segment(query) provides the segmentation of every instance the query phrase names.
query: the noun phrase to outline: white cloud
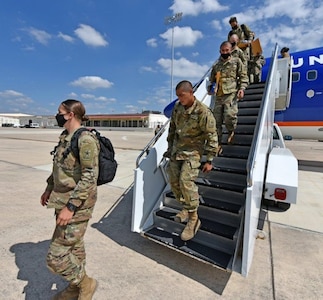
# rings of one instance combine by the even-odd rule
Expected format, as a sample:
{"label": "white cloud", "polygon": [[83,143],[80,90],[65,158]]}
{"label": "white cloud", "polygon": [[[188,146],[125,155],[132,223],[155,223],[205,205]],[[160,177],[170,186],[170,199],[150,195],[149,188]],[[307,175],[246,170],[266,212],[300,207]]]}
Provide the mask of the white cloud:
{"label": "white cloud", "polygon": [[2,92],[0,92],[0,101],[6,103],[6,105],[13,108],[16,107],[17,107],[19,111],[22,108],[27,108],[30,104],[34,102],[31,98],[27,96],[22,93],[12,90],[6,90]]}
{"label": "white cloud", "polygon": [[163,99],[159,99],[157,102],[161,105],[164,105],[168,103],[169,103],[169,99],[167,99],[161,98]]}
{"label": "white cloud", "polygon": [[141,72],[156,72],[152,67],[146,66],[142,66],[140,69]]}
{"label": "white cloud", "polygon": [[[174,29],[174,47],[183,47],[194,46],[198,39],[202,38],[203,36],[202,32],[197,30],[192,30],[192,28],[190,27],[181,27],[175,26]],[[172,41],[172,30],[171,28],[162,34],[160,34],[160,37],[164,39],[169,47],[171,47]]]}
{"label": "white cloud", "polygon": [[[209,68],[209,66],[205,65],[199,65],[198,63],[192,62],[184,58],[181,58],[177,60],[175,59],[173,62],[173,75],[177,77],[184,77],[187,79],[199,79]],[[162,58],[157,61],[157,62],[162,68],[165,74],[170,74],[171,64],[171,59],[166,59]]]}
{"label": "white cloud", "polygon": [[157,40],[154,38],[150,38],[152,39],[148,39],[146,42],[147,45],[151,47],[157,47],[158,45],[157,44]]}
{"label": "white cloud", "polygon": [[85,99],[94,99],[95,97],[95,95],[91,94],[81,94],[81,97]]}
{"label": "white cloud", "polygon": [[74,42],[74,38],[68,35],[64,34],[60,32],[59,33],[57,36],[57,37],[62,39],[68,42],[72,42],[70,43]]}
{"label": "white cloud", "polygon": [[5,98],[17,97],[21,97],[24,96],[22,93],[14,91],[15,90],[6,90],[2,92],[0,92],[0,97]]}
{"label": "white cloud", "polygon": [[52,36],[48,33],[45,31],[41,30],[32,27],[24,29],[26,31],[37,41],[43,45],[47,45]]}
{"label": "white cloud", "polygon": [[137,113],[138,111],[138,107],[133,105],[127,105],[125,106],[126,110],[126,111],[123,112],[125,113]]}
{"label": "white cloud", "polygon": [[79,95],[73,92],[72,92],[68,94],[68,98],[71,99],[77,99],[78,96]]}
{"label": "white cloud", "polygon": [[149,101],[143,100],[138,100],[137,102],[141,105],[148,105],[149,103]]}
{"label": "white cloud", "polygon": [[88,25],[82,24],[80,24],[78,28],[74,31],[78,38],[79,38],[87,45],[97,47],[103,46],[107,46],[109,44],[108,43],[101,34],[92,27]]}
{"label": "white cloud", "polygon": [[81,87],[87,89],[108,88],[110,88],[113,84],[113,83],[106,79],[96,76],[85,76],[77,79],[70,83],[72,86],[76,86]]}
{"label": "white cloud", "polygon": [[116,99],[114,98],[108,98],[104,96],[98,96],[100,97],[96,97],[95,100],[103,102],[116,102]]}
{"label": "white cloud", "polygon": [[213,20],[211,23],[211,26],[215,29],[219,31],[223,30],[222,29],[222,27],[221,22],[217,20]]}
{"label": "white cloud", "polygon": [[228,6],[223,6],[216,0],[200,0],[196,1],[192,0],[174,0],[174,3],[169,9],[173,11],[174,14],[179,12],[183,12],[183,16],[188,15],[196,16],[200,14],[201,13],[213,13],[226,10],[228,9]]}

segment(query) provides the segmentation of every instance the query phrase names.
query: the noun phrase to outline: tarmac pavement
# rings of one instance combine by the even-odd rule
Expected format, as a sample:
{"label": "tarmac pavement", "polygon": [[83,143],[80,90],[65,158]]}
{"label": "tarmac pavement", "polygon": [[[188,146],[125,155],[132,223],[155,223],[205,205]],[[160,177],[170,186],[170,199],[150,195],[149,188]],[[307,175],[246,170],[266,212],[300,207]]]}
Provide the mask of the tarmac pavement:
{"label": "tarmac pavement", "polygon": [[[100,284],[93,298],[98,300],[115,299],[138,299],[145,300],[174,299],[178,300],[197,299],[305,299],[323,299],[323,204],[322,200],[323,184],[323,144],[315,141],[287,141],[287,145],[299,160],[299,184],[297,204],[290,207],[263,207],[260,222],[266,235],[265,239],[256,240],[253,262],[248,277],[244,278],[239,273],[229,273],[194,259],[144,238],[138,234],[130,231],[132,203],[132,187],[135,162],[140,152],[154,135],[150,130],[133,131],[102,131],[103,135],[110,137],[116,149],[116,156],[119,166],[116,178],[112,183],[99,187],[99,197],[85,237],[87,256],[87,270],[89,275],[95,277]],[[55,224],[53,211],[40,206],[40,197],[46,186],[46,180],[49,175],[52,159],[49,153],[57,143],[60,129],[30,129],[0,128],[0,268],[0,299],[10,299],[47,300],[67,285],[64,281],[47,270],[45,258]]]}

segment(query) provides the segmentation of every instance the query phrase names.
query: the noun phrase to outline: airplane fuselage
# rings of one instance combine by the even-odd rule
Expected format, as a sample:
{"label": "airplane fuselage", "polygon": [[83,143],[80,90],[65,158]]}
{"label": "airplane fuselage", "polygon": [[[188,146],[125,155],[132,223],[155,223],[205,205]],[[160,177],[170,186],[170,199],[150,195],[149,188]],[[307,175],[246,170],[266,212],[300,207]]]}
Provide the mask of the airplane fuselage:
{"label": "airplane fuselage", "polygon": [[315,139],[323,140],[323,47],[302,51],[291,54],[292,78],[291,98],[289,105],[283,110],[275,110],[275,121],[279,126],[283,134],[291,136],[294,138]]}

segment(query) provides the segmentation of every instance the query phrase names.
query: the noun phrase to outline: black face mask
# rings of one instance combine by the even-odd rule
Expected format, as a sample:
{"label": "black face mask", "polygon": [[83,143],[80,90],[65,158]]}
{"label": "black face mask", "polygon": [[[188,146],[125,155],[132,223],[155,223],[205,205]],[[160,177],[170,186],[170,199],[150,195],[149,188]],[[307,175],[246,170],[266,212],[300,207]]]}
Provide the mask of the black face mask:
{"label": "black face mask", "polygon": [[231,44],[233,48],[234,47],[236,46],[236,42],[232,42]]}
{"label": "black face mask", "polygon": [[225,53],[221,54],[221,57],[224,59],[228,59],[229,58],[231,54],[229,53],[227,53],[223,54]]}
{"label": "black face mask", "polygon": [[63,127],[64,125],[67,121],[64,117],[64,114],[59,114],[58,112],[55,117],[57,121],[59,127]]}
{"label": "black face mask", "polygon": [[238,26],[236,25],[231,28],[234,30],[238,29]]}

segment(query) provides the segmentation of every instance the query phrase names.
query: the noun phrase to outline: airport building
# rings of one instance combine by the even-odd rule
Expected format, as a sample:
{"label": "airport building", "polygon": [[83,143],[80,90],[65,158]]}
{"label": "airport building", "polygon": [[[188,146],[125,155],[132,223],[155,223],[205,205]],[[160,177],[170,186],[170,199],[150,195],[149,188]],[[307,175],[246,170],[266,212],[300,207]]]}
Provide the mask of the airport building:
{"label": "airport building", "polygon": [[[98,127],[121,128],[149,128],[153,129],[157,127],[157,125],[163,125],[168,119],[165,115],[159,112],[153,111],[143,111],[142,113],[130,114],[106,114],[88,115],[89,119],[85,125],[89,127]],[[43,128],[49,128],[57,126],[55,116],[42,116],[23,114],[12,114],[0,113],[0,126],[5,127],[27,127],[33,124],[32,127],[38,127],[37,124]]]}

